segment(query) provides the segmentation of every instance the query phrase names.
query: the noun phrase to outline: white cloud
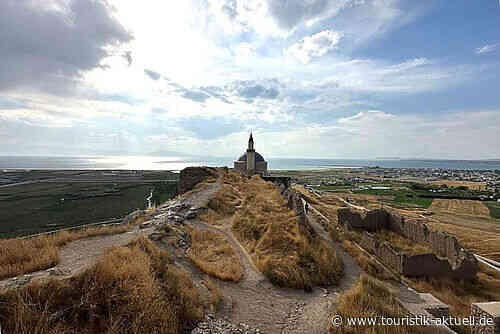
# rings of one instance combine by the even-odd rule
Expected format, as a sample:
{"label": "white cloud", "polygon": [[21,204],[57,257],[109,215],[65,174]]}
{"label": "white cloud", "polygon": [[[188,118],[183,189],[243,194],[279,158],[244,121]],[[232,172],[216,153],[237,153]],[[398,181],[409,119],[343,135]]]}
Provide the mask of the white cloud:
{"label": "white cloud", "polygon": [[475,51],[476,54],[480,54],[492,52],[496,50],[496,49],[500,44],[500,43],[496,43],[498,44],[488,44],[481,47],[476,48]]}
{"label": "white cloud", "polygon": [[255,56],[256,52],[256,48],[252,44],[245,42],[238,44],[234,49],[235,56],[239,58],[242,57],[244,58],[247,57]]}
{"label": "white cloud", "polygon": [[364,111],[331,124],[311,124],[280,132],[265,132],[256,136],[256,142],[266,143],[260,152],[266,156],[287,156],[304,157],[368,159],[383,156],[397,156],[403,158],[472,159],[485,159],[498,158],[500,154],[500,149],[496,143],[500,141],[500,133],[496,130],[500,120],[500,110],[445,113],[439,116],[429,114],[423,115],[398,115],[380,111]]}
{"label": "white cloud", "polygon": [[310,36],[308,36],[299,42],[292,45],[284,51],[285,55],[294,57],[305,64],[309,63],[314,58],[320,57],[337,47],[337,45],[342,37],[342,34],[338,32],[330,30],[325,30]]}

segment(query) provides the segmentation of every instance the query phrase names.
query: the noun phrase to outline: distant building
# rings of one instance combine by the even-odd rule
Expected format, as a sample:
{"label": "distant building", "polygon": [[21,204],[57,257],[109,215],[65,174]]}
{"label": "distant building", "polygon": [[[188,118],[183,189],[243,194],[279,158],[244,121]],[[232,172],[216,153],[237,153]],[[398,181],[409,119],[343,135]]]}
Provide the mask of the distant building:
{"label": "distant building", "polygon": [[267,163],[264,159],[259,153],[255,151],[254,146],[254,142],[252,132],[249,139],[247,151],[236,161],[234,161],[234,169],[239,171],[248,175],[261,174],[267,174]]}

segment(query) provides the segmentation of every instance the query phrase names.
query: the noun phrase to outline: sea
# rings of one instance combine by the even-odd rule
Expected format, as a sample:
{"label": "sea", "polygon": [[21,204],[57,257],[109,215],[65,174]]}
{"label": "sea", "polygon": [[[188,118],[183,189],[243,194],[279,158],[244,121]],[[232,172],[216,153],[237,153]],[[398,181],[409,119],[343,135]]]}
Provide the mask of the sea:
{"label": "sea", "polygon": [[[58,170],[80,170],[84,169],[95,170],[167,170],[178,171],[189,166],[225,166],[232,167],[235,158],[193,157],[169,156],[93,156],[82,157],[54,156],[0,156],[0,170],[20,169],[27,170],[35,169]],[[268,158],[268,170],[312,170],[346,168],[378,167],[385,168],[420,168],[466,170],[500,170],[500,160],[443,160],[421,159],[378,159],[374,160],[354,159],[318,159]]]}

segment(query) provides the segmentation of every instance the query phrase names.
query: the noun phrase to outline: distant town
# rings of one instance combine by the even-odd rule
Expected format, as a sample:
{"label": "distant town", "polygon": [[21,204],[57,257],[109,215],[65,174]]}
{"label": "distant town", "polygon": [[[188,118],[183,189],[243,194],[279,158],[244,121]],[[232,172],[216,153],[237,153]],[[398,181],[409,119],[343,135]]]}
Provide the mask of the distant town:
{"label": "distant town", "polygon": [[356,192],[369,190],[380,191],[398,190],[406,188],[418,191],[418,196],[437,198],[459,198],[492,201],[500,201],[500,170],[464,170],[417,168],[391,168],[368,167],[353,169],[316,171],[286,172],[286,174],[294,177],[296,182],[305,186],[310,189],[318,191]]}

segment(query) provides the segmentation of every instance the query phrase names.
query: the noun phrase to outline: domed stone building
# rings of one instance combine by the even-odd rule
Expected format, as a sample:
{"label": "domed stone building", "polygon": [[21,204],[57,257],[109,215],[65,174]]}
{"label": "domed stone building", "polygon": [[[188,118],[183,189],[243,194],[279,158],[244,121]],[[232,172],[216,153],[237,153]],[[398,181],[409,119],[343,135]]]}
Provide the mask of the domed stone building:
{"label": "domed stone building", "polygon": [[262,175],[267,173],[267,163],[264,159],[259,153],[255,151],[254,146],[254,142],[253,137],[251,132],[248,144],[248,148],[246,152],[236,161],[234,161],[234,169],[248,175],[260,174]]}

